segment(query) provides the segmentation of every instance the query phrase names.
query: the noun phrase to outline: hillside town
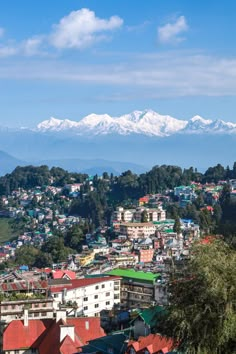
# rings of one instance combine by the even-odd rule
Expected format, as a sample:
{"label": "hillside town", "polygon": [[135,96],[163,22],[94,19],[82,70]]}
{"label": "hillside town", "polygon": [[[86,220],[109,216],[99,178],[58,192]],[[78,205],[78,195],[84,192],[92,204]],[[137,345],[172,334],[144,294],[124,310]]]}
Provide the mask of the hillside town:
{"label": "hillside town", "polygon": [[[154,331],[158,318],[169,305],[168,283],[173,272],[182,271],[191,257],[191,246],[198,241],[210,242],[210,236],[206,236],[203,223],[197,223],[195,219],[179,217],[170,218],[168,209],[173,206],[182,211],[202,199],[199,209],[200,215],[213,215],[221,197],[224,186],[229,185],[231,201],[235,199],[236,180],[200,183],[192,181],[187,185],[181,185],[165,190],[161,193],[147,194],[129,203],[115,206],[110,214],[109,220],[97,227],[89,224],[86,231],[80,240],[79,251],[72,248],[56,262],[42,263],[41,267],[26,263],[18,264],[14,263],[22,249],[27,252],[44,247],[54,239],[67,238],[66,234],[87,222],[82,215],[70,213],[72,204],[81,196],[86,197],[90,192],[95,193],[99,179],[109,191],[111,181],[105,173],[102,177],[86,177],[82,183],[66,183],[58,188],[51,177],[49,185],[13,189],[9,194],[1,196],[1,218],[12,223],[12,227],[20,230],[19,234],[8,241],[2,243],[0,250],[0,260],[2,267],[0,278],[0,315],[2,340],[1,345],[1,353],[49,353],[49,347],[57,348],[53,353],[128,353],[148,352],[152,354],[171,353],[174,349],[174,339],[166,339]],[[16,332],[19,339],[13,339]]]}

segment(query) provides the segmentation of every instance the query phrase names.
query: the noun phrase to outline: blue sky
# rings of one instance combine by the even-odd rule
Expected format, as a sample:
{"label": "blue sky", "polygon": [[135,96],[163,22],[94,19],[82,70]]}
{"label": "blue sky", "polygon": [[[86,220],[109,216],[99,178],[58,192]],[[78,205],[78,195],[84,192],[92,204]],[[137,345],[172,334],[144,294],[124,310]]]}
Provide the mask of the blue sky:
{"label": "blue sky", "polygon": [[8,0],[0,2],[0,124],[9,127],[27,126],[32,127],[51,116],[78,120],[90,113],[106,113],[116,116],[136,110],[151,108],[162,114],[169,114],[177,118],[188,119],[197,114],[206,118],[219,119],[236,122],[235,106],[236,86],[236,25],[235,20],[236,2],[232,0],[219,1],[207,0],[192,1],[188,0],[62,0]]}

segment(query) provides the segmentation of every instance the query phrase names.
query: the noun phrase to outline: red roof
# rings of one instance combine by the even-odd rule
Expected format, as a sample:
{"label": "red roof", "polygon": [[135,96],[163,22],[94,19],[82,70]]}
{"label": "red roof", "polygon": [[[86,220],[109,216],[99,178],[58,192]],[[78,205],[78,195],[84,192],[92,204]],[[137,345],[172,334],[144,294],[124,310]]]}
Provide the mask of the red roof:
{"label": "red roof", "polygon": [[[3,351],[17,350],[31,348],[38,349],[39,354],[48,354],[55,353],[70,354],[78,352],[78,348],[86,344],[88,341],[105,336],[105,333],[100,326],[100,319],[96,317],[90,317],[86,318],[67,318],[66,321],[60,319],[57,323],[55,319],[39,320],[28,320],[28,326],[24,326],[24,322],[19,320],[13,320],[6,328],[3,335]],[[60,343],[60,327],[65,325],[74,326],[75,335],[73,340],[67,335]]]}
{"label": "red roof", "polygon": [[71,338],[67,335],[62,342],[61,346],[60,347],[60,354],[69,354],[76,353],[78,352],[78,348],[75,345],[75,344]]}
{"label": "red roof", "polygon": [[38,348],[39,350],[39,354],[51,354],[52,352],[52,347],[53,349],[53,353],[60,353],[60,345],[61,347],[60,338],[60,326],[65,324],[63,320],[59,320],[57,323],[56,320],[54,320],[52,325],[47,332],[46,337],[45,335]]}
{"label": "red roof", "polygon": [[14,282],[4,283],[0,284],[0,291],[21,291],[21,290],[23,291],[27,289],[46,289],[48,285],[47,281],[40,281],[42,280],[33,281],[29,280],[31,281],[24,281]]}
{"label": "red roof", "polygon": [[68,270],[55,270],[57,271],[52,271],[52,275],[53,279],[59,279],[68,277],[68,278],[72,279],[76,279],[76,273],[72,271]]}
{"label": "red roof", "polygon": [[216,236],[212,235],[207,235],[209,236],[206,236],[198,242],[201,244],[205,244],[203,245],[207,244],[210,244],[214,241],[216,240]]}
{"label": "red roof", "polygon": [[166,353],[172,349],[174,344],[173,340],[169,338],[163,337],[161,335],[157,334],[151,334],[146,337],[139,337],[138,341],[130,341],[128,344],[127,352],[129,352],[129,348],[133,347],[136,353],[142,352],[146,349],[148,350],[150,354],[154,354],[159,352],[160,350],[161,352]]}
{"label": "red roof", "polygon": [[82,345],[85,345],[88,341],[96,339],[106,335],[103,329],[101,328],[100,323],[100,318],[96,317],[87,317],[85,318],[67,318],[67,324],[76,326],[75,327],[75,332],[78,337],[82,343]]}
{"label": "red roof", "polygon": [[72,290],[78,288],[84,287],[99,283],[113,280],[121,278],[114,276],[104,276],[106,277],[90,278],[86,278],[70,280],[72,281],[68,284],[61,285],[57,286],[51,286],[50,290],[53,293],[61,292],[63,289]]}
{"label": "red roof", "polygon": [[45,320],[28,320],[28,326],[25,326],[23,320],[14,320],[7,326],[3,336],[3,350],[5,351],[18,350],[22,348],[26,349],[30,347],[37,348],[39,339],[42,335],[46,333],[45,331],[49,328],[53,321],[54,320],[47,319]]}

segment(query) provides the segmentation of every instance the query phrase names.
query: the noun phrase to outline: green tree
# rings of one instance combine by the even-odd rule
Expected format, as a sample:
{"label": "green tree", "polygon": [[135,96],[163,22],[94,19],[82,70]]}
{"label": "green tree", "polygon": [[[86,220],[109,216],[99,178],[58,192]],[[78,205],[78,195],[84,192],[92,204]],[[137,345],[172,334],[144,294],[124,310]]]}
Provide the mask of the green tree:
{"label": "green tree", "polygon": [[82,244],[84,240],[84,235],[82,230],[79,225],[73,225],[67,232],[65,238],[65,245],[75,250],[80,251],[81,251],[82,247]]}
{"label": "green tree", "polygon": [[175,220],[174,226],[173,227],[173,231],[177,233],[179,235],[181,232],[181,226],[180,219],[177,217]]}
{"label": "green tree", "polygon": [[15,253],[15,263],[18,265],[24,265],[33,266],[35,262],[35,260],[39,253],[39,249],[36,248],[30,245],[26,245],[17,249]]}
{"label": "green tree", "polygon": [[51,254],[45,253],[41,251],[40,251],[38,255],[35,258],[34,264],[33,265],[38,268],[51,267],[53,262]]}
{"label": "green tree", "polygon": [[141,216],[141,222],[144,223],[148,221],[148,214],[146,209],[142,211]]}
{"label": "green tree", "polygon": [[54,237],[50,237],[42,247],[41,250],[45,253],[51,254],[52,260],[57,263],[57,262],[66,261],[68,257],[69,254],[73,252],[74,251],[64,245],[64,241],[61,237],[53,236]]}
{"label": "green tree", "polygon": [[201,210],[199,214],[199,218],[200,222],[199,222],[201,230],[205,233],[210,233],[214,227],[213,221],[212,218],[211,212],[205,208]]}
{"label": "green tree", "polygon": [[170,305],[166,314],[158,323],[157,330],[170,337],[174,337],[181,352],[196,354],[218,354],[222,353],[229,354],[235,353],[236,349],[236,271],[236,252],[227,244],[223,240],[215,239],[208,243],[195,245],[193,252],[193,256],[188,265],[184,274],[175,274],[170,283]]}

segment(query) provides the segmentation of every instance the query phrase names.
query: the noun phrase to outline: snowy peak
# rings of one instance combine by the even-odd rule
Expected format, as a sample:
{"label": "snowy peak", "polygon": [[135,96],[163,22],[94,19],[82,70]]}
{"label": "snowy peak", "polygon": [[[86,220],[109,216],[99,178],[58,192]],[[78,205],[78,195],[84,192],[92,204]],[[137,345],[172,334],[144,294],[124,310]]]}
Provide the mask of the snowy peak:
{"label": "snowy peak", "polygon": [[48,120],[46,120],[38,124],[36,130],[39,131],[45,132],[50,131],[60,131],[69,129],[73,128],[76,124],[76,122],[68,120],[69,119],[62,120],[52,117]]}
{"label": "snowy peak", "polygon": [[67,119],[63,120],[57,119],[52,117],[38,124],[35,130],[39,132],[65,132],[76,135],[88,135],[92,136],[99,135],[107,135],[111,134],[126,135],[135,134],[151,136],[164,137],[179,133],[184,134],[236,134],[236,123],[225,122],[222,120],[212,120],[203,118],[197,114],[188,121],[174,118],[168,115],[162,115],[152,110],[137,111],[139,110],[117,117],[113,117],[107,114],[102,114],[98,115],[93,113],[77,121],[72,121]]}
{"label": "snowy peak", "polygon": [[199,122],[197,123],[206,124],[211,124],[212,122],[212,120],[209,120],[205,119],[198,115],[197,115],[193,117],[192,117],[189,122],[195,123]]}
{"label": "snowy peak", "polygon": [[40,130],[45,131],[43,130],[53,129],[59,126],[63,121],[55,118],[53,117],[52,117],[48,120],[46,120],[42,122],[37,125],[37,130]]}
{"label": "snowy peak", "polygon": [[212,120],[205,119],[198,115],[196,115],[189,120],[184,130],[187,133],[204,133],[208,127],[212,124]]}

